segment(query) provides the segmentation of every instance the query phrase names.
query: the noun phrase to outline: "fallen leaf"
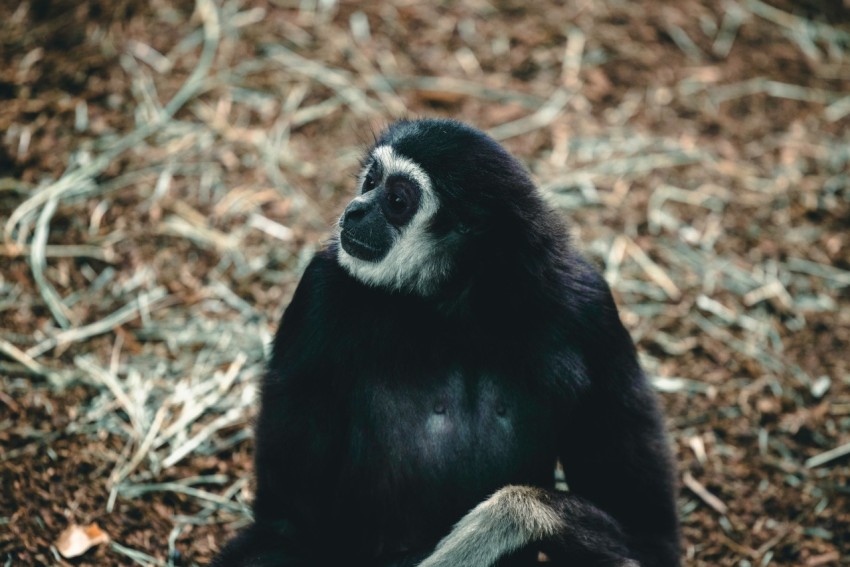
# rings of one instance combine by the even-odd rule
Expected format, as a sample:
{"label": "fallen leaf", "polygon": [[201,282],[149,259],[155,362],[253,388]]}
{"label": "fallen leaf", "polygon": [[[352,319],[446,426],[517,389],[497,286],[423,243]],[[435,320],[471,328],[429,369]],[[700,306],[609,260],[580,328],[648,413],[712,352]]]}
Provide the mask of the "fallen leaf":
{"label": "fallen leaf", "polygon": [[93,523],[87,526],[82,526],[74,524],[65,529],[58,538],[55,544],[57,549],[64,558],[72,558],[77,557],[83,554],[92,547],[109,541],[109,536],[96,524]]}

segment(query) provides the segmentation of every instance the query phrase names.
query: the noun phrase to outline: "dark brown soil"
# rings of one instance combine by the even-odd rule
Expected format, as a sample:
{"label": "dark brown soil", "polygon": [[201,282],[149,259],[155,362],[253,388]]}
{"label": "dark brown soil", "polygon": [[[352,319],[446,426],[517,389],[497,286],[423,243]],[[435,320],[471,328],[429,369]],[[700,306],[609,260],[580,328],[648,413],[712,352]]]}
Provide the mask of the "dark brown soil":
{"label": "dark brown soil", "polygon": [[[110,502],[112,468],[139,446],[128,442],[131,420],[117,401],[105,415],[105,386],[80,374],[80,357],[94,357],[105,369],[117,355],[127,381],[136,360],[159,360],[177,370],[136,369],[166,392],[169,377],[183,377],[212,347],[199,342],[173,348],[150,335],[151,325],[175,321],[188,328],[223,284],[255,312],[222,311],[221,322],[272,330],[297,281],[300,253],[320,244],[351,190],[357,149],[394,116],[452,116],[489,130],[539,109],[560,85],[577,92],[554,120],[503,141],[564,204],[578,241],[601,266],[622,234],[668,275],[678,294],[633,261],[622,261],[614,291],[653,376],[684,380],[661,390],[682,479],[683,551],[688,565],[850,565],[850,456],[807,468],[805,460],[850,442],[850,37],[850,1],[557,2],[369,3],[341,2],[326,14],[310,8],[310,1],[243,1],[243,25],[225,29],[212,68],[218,75],[169,120],[174,129],[185,123],[188,135],[153,133],[93,176],[97,185],[123,180],[120,189],[62,199],[50,224],[49,245],[89,244],[110,250],[106,258],[48,256],[47,276],[62,299],[91,287],[96,275],[114,269],[114,280],[69,306],[72,327],[104,319],[134,297],[117,289],[141,274],[170,294],[164,307],[97,335],[37,354],[36,362],[74,377],[58,383],[25,369],[18,357],[0,348],[0,562],[13,565],[126,565],[133,561],[115,546],[99,546],[78,559],[64,560],[51,548],[66,525],[97,522],[118,545],[142,552],[155,564],[204,565],[245,518],[231,510],[214,510],[186,492],[159,490]],[[76,162],[101,154],[144,121],[145,100],[169,101],[200,62],[200,42],[184,42],[206,20],[189,0],[26,0],[0,6],[0,231],[20,205]],[[29,232],[22,242],[0,233],[0,342],[26,350],[56,334],[56,324],[20,245],[33,243]],[[211,475],[193,487],[218,494],[251,472],[251,440],[233,436],[250,426],[250,413],[216,431],[210,441],[170,467],[158,467],[165,453],[145,459],[128,478],[139,485]],[[635,172],[589,173],[597,199],[582,197],[571,172],[628,158],[677,161]],[[292,238],[281,242],[260,231],[238,232],[256,213],[292,229]],[[270,168],[260,139],[285,123],[286,145]],[[170,160],[179,165],[165,194],[157,193],[161,170],[130,179],[121,177]],[[369,101],[371,111],[345,99],[327,74],[339,73]],[[217,239],[235,234],[244,257],[264,260],[256,270],[235,262]],[[672,198],[658,206],[659,188],[670,185],[716,201],[695,204]],[[218,232],[207,241],[179,236],[170,218]],[[789,294],[751,300],[756,281],[779,282]],[[324,117],[287,122],[290,113],[332,101]],[[305,64],[281,63],[278,45],[323,67],[318,75]],[[144,45],[173,63],[159,71],[143,60]],[[242,189],[254,200],[245,208],[221,202]],[[563,64],[569,46],[579,47],[580,68]],[[697,493],[701,485],[727,508],[720,512]],[[374,76],[396,79],[391,90],[375,88]],[[836,271],[823,275],[800,265],[801,259]],[[453,83],[417,84],[416,77],[444,77]],[[655,138],[631,155],[627,142]],[[365,16],[369,37],[352,34]],[[226,372],[229,359],[211,364],[210,371]],[[250,500],[249,482],[233,498]],[[707,248],[688,238],[706,239],[718,235]],[[663,209],[668,225],[650,216]],[[259,349],[247,365],[261,366]]]}

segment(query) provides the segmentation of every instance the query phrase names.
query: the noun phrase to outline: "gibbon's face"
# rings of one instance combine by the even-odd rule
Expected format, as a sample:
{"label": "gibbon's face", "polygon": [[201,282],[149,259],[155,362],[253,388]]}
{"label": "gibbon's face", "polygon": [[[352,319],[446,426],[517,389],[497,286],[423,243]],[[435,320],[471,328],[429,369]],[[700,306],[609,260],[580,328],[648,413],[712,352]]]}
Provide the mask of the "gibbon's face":
{"label": "gibbon's face", "polygon": [[450,253],[431,232],[430,228],[441,204],[430,177],[422,167],[410,158],[403,155],[388,144],[378,144],[370,153],[358,178],[360,193],[346,208],[339,221],[339,242],[338,261],[354,277],[367,284],[388,289],[410,291],[427,296],[445,279],[451,268]]}
{"label": "gibbon's face", "polygon": [[511,220],[538,200],[535,187],[522,165],[494,140],[476,129],[452,120],[428,119],[396,122],[383,132],[366,156],[358,179],[359,195],[348,205],[339,221],[338,263],[354,277],[369,286],[427,296],[435,295],[453,274],[474,273],[470,262],[480,261],[481,252],[499,247],[494,235],[506,240],[519,225]]}

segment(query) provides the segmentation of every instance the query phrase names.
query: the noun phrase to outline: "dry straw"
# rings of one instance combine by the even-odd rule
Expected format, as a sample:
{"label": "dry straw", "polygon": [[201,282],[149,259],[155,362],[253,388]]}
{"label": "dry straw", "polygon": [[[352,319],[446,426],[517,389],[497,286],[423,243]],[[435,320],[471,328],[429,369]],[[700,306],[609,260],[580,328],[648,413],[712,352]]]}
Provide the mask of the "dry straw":
{"label": "dry straw", "polygon": [[[4,223],[0,257],[27,256],[38,294],[53,319],[33,339],[6,333],[0,338],[0,373],[45,378],[59,389],[79,380],[98,392],[70,429],[91,435],[103,430],[123,441],[123,451],[103,457],[111,465],[109,508],[120,498],[133,499],[157,490],[178,493],[198,501],[200,513],[176,518],[169,548],[187,525],[248,518],[248,479],[217,475],[161,482],[162,474],[199,455],[217,455],[248,437],[267,346],[285,296],[276,296],[277,313],[260,310],[245,292],[249,280],[263,289],[291,289],[312,249],[298,248],[295,229],[265,215],[263,205],[287,201],[306,228],[324,227],[326,212],[291,180],[326,165],[302,163],[291,156],[292,130],[346,112],[364,121],[409,113],[407,94],[425,92],[522,107],[524,116],[495,126],[489,132],[500,141],[533,133],[569,130],[563,117],[585,112],[589,104],[582,94],[581,71],[595,55],[587,52],[585,32],[577,28],[565,30],[560,83],[530,93],[465,79],[404,74],[388,60],[351,57],[356,73],[281,45],[269,46],[257,60],[226,62],[243,29],[265,17],[261,7],[240,11],[233,2],[196,1],[197,29],[189,29],[173,51],[165,54],[134,40],[124,62],[135,88],[136,124],[132,131],[111,135],[76,155],[60,178],[36,188],[19,188],[27,197]],[[836,296],[850,286],[850,272],[802,257],[760,258],[723,247],[723,232],[734,207],[782,207],[799,184],[808,160],[831,175],[820,180],[822,207],[850,197],[850,141],[845,135],[784,142],[797,157],[767,172],[681,137],[651,135],[631,124],[638,103],[657,109],[674,97],[705,113],[733,99],[757,95],[823,104],[825,121],[836,121],[850,113],[848,95],[758,78],[722,86],[697,73],[681,80],[675,89],[627,96],[606,114],[607,127],[601,131],[575,124],[547,156],[536,156],[529,163],[550,202],[575,216],[619,205],[634,184],[661,179],[651,190],[645,213],[654,243],[650,252],[635,228],[592,227],[582,236],[583,246],[603,267],[621,302],[623,317],[647,351],[641,358],[659,390],[707,397],[724,387],[698,376],[670,376],[663,361],[716,347],[758,368],[765,386],[781,391],[787,377],[822,397],[836,377],[812,377],[786,359],[782,337],[807,325],[807,315],[834,309]],[[152,219],[147,232],[176,242],[172,260],[178,267],[193,253],[217,258],[206,274],[179,274],[180,284],[191,282],[191,294],[158,280],[154,265],[132,265],[114,251],[127,237],[124,229],[105,220],[117,194],[129,189],[138,197],[137,207]],[[779,27],[810,57],[846,61],[847,34],[827,25],[815,23],[754,0],[730,2],[714,35],[713,56],[726,57],[747,18],[761,18]],[[92,200],[97,200],[81,243],[50,244],[54,219],[78,214]],[[264,172],[272,186],[227,187],[221,182],[225,158]],[[284,79],[289,94],[280,105],[269,94],[242,88],[244,78],[260,69]],[[168,75],[195,53],[195,65],[180,89],[164,104],[150,73]],[[52,260],[74,258],[89,286],[62,297]],[[823,467],[850,453],[849,444],[786,465],[792,476],[806,467]],[[689,474],[684,485],[718,515],[726,515],[728,506]],[[707,57],[685,31],[671,24],[670,36],[691,61]],[[224,117],[235,108],[270,117],[262,126],[229,123]],[[131,153],[147,156],[106,182],[98,178],[111,164]],[[163,565],[156,558],[113,541],[111,549],[142,565]],[[0,309],[8,309],[26,290],[0,279]],[[326,22],[330,3],[302,3],[302,17]],[[369,42],[368,22],[354,14],[349,22],[356,41]],[[353,150],[330,155],[340,169],[351,167]],[[286,29],[292,46],[307,40],[304,29]],[[87,126],[87,108],[77,107],[75,123],[80,130]],[[477,64],[471,51],[462,53],[463,64],[473,70]],[[783,449],[761,429],[767,447],[782,453]],[[31,450],[26,447],[0,455],[0,462]],[[51,444],[54,434],[32,441]],[[790,231],[787,238],[813,239]],[[113,347],[103,352],[104,336]],[[134,324],[129,339],[123,327]],[[230,159],[219,149],[232,148]]]}

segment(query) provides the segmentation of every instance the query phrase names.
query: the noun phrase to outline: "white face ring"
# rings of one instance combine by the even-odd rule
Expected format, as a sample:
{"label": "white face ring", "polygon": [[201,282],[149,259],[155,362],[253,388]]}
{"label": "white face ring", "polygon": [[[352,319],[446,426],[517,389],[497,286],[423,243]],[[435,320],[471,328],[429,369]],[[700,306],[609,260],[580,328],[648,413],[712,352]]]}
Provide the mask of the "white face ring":
{"label": "white face ring", "polygon": [[[381,165],[383,183],[390,175],[401,174],[415,182],[421,191],[421,198],[419,208],[411,219],[400,231],[387,255],[375,262],[361,260],[345,252],[342,246],[338,247],[338,261],[351,275],[367,285],[395,291],[407,291],[426,296],[434,292],[447,276],[451,267],[451,261],[430,234],[428,228],[440,205],[439,200],[433,188],[430,178],[420,165],[404,156],[397,154],[391,146],[383,145],[373,149],[372,158]],[[362,187],[371,163],[359,174],[359,186]],[[356,198],[370,201],[373,197],[370,192]]]}

